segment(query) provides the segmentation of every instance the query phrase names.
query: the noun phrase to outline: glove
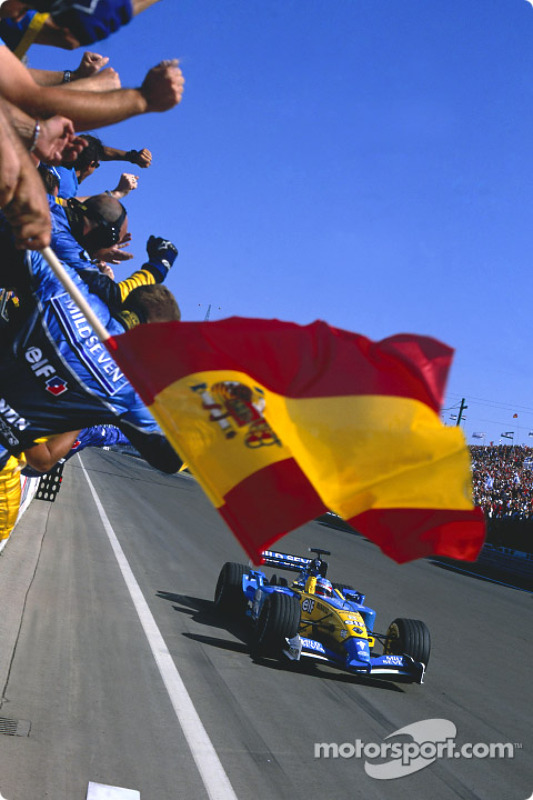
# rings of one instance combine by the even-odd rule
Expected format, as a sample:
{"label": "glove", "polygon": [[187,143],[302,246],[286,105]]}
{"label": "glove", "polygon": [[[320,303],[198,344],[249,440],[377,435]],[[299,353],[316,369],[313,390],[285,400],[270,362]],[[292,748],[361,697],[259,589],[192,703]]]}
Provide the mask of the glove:
{"label": "glove", "polygon": [[151,271],[158,282],[163,282],[178,255],[178,250],[171,241],[158,237],[150,236],[147,245],[147,252],[149,260],[147,267]]}

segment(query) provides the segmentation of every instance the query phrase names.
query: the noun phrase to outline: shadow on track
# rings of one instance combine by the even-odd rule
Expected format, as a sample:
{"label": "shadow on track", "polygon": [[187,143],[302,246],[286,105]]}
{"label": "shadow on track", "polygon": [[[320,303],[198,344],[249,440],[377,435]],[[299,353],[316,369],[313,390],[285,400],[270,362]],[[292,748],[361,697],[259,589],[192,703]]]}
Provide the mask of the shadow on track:
{"label": "shadow on track", "polygon": [[164,591],[157,591],[157,597],[179,605],[174,605],[174,610],[183,613],[189,614],[192,620],[201,624],[223,629],[228,630],[233,633],[236,630],[240,630],[244,637],[237,636],[245,641],[247,636],[243,633],[246,626],[245,621],[229,620],[217,612],[213,601],[187,595],[183,595]]}

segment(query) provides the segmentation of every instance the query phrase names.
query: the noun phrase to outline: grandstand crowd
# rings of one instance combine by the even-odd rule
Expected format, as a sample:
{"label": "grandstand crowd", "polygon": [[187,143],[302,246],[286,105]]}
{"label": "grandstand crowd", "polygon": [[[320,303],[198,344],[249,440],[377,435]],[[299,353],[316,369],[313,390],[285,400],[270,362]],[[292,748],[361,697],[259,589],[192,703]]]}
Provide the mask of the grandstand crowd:
{"label": "grandstand crowd", "polygon": [[483,509],[489,518],[502,518],[529,519],[533,517],[533,447],[501,445],[497,446],[470,446],[472,459],[474,503]]}

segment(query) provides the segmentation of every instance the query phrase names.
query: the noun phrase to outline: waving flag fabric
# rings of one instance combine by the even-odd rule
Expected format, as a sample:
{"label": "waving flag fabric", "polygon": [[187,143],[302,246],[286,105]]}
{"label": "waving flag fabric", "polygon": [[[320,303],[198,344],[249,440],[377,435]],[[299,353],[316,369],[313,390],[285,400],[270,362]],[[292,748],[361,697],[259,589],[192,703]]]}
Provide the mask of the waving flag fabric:
{"label": "waving flag fabric", "polygon": [[404,334],[378,342],[317,322],[304,327],[279,321],[235,318],[209,323],[165,323],[140,326],[108,342],[109,349],[252,559],[258,563],[261,551],[282,535],[331,508],[398,562],[433,554],[474,561],[484,540],[483,512],[472,508],[470,458],[461,429],[443,426],[438,417],[453,351],[434,339]]}

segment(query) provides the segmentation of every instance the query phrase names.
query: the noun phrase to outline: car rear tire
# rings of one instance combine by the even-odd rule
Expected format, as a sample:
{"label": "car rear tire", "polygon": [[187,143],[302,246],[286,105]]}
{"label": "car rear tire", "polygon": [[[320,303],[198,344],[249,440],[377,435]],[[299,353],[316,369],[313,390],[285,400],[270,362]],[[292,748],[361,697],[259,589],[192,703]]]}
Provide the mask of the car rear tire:
{"label": "car rear tire", "polygon": [[226,562],[223,566],[219,575],[215,591],[214,603],[216,608],[223,613],[238,613],[244,608],[244,599],[242,581],[243,577],[247,570],[246,566],[242,564],[231,562]]}
{"label": "car rear tire", "polygon": [[423,621],[404,618],[397,618],[390,625],[387,632],[384,648],[384,654],[399,655],[405,654],[411,656],[415,661],[424,663],[427,666],[430,657],[431,645],[431,639],[429,629]]}
{"label": "car rear tire", "polygon": [[279,592],[274,592],[264,602],[260,615],[253,632],[252,643],[252,651],[254,655],[279,655],[285,643],[285,639],[294,637],[298,632],[300,624],[300,605],[297,597]]}

